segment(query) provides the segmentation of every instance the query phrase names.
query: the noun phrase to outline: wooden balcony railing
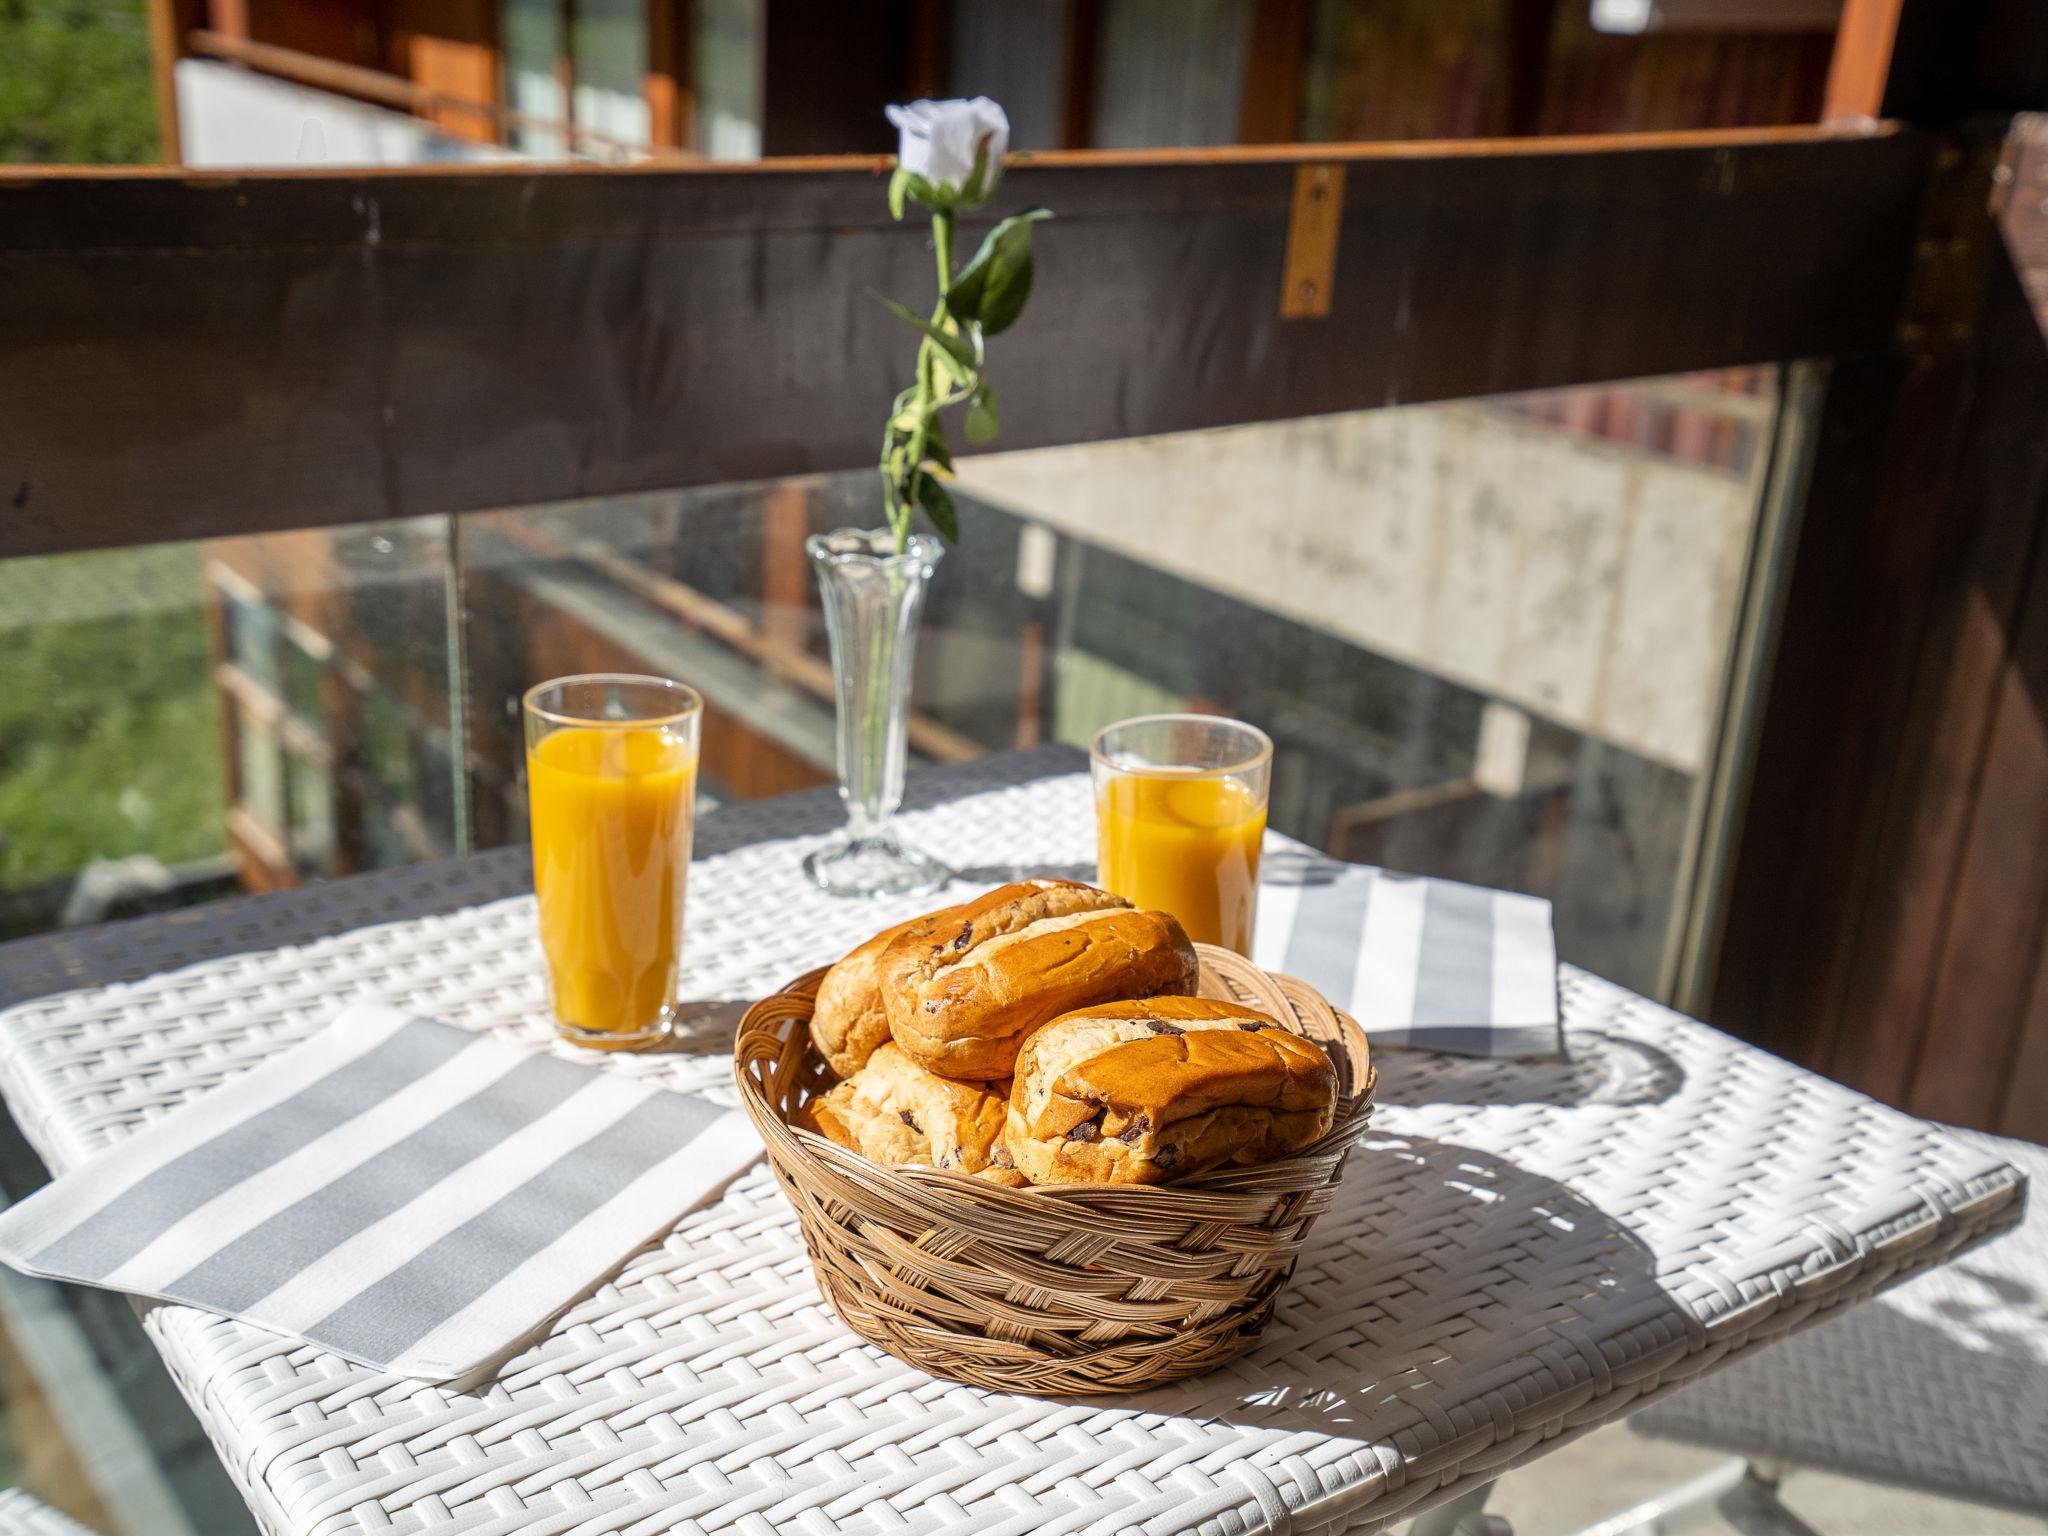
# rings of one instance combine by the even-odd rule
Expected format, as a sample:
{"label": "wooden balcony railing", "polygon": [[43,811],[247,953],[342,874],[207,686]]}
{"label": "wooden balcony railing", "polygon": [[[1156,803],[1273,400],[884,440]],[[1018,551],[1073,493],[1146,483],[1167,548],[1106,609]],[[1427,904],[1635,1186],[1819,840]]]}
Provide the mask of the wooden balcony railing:
{"label": "wooden balcony railing", "polygon": [[[0,324],[14,364],[0,374],[0,466],[9,475],[0,556],[390,518],[862,466],[873,459],[873,402],[893,394],[904,338],[868,292],[916,291],[929,278],[924,232],[889,220],[879,161],[854,159],[706,165],[422,167],[372,173],[0,172],[9,217],[0,221]],[[1847,136],[1806,129],[1490,143],[1399,144],[1021,157],[1005,178],[1001,205],[1056,208],[1042,238],[1034,324],[1008,339],[1005,450],[1888,348],[1907,296],[1933,141],[1921,132],[1883,127]],[[1343,197],[1325,316],[1285,317],[1280,292],[1298,171],[1320,165],[1342,175]]]}

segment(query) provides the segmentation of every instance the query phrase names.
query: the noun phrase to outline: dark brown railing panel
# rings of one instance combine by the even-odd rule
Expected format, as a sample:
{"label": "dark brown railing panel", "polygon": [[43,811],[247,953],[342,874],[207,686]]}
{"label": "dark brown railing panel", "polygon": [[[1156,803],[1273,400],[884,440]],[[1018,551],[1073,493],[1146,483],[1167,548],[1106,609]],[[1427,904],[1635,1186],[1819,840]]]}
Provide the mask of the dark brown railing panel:
{"label": "dark brown railing panel", "polygon": [[[295,174],[11,172],[0,187],[0,556],[445,512],[859,466],[873,459],[880,411],[909,365],[912,341],[866,292],[918,294],[930,283],[926,234],[888,221],[877,161],[805,161],[736,169],[510,167]],[[1000,206],[1052,205],[1029,323],[1003,337],[1003,448],[1023,448],[1878,348],[1893,337],[1929,151],[1921,136],[1776,130],[1612,140],[1039,157],[1010,171]],[[1328,318],[1281,319],[1279,292],[1298,165],[1344,164],[1343,214]]]}

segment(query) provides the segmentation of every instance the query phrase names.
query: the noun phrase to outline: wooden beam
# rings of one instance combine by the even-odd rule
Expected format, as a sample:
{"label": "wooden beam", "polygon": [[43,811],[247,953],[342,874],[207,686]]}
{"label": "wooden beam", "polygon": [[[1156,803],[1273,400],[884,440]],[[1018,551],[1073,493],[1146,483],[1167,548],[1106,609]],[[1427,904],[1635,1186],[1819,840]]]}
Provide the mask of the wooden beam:
{"label": "wooden beam", "polygon": [[[876,421],[910,362],[911,338],[865,292],[920,294],[930,283],[926,235],[888,218],[879,159],[730,168],[436,168],[374,174],[0,174],[10,216],[0,223],[0,336],[0,556],[467,510],[872,465]],[[1565,142],[1035,157],[1010,170],[1003,206],[1050,205],[1031,316],[999,345],[1007,450],[1880,348],[1890,340],[1904,287],[1927,145],[1910,134],[1842,139],[1804,130]],[[1346,193],[1330,317],[1311,326],[1281,320],[1275,304],[1299,164],[1343,163]]]}

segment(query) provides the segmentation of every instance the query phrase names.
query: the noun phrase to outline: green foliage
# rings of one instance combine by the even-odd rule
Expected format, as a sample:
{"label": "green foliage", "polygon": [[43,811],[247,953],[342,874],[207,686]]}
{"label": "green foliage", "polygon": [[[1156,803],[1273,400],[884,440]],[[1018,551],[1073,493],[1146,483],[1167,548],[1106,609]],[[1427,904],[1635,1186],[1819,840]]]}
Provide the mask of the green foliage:
{"label": "green foliage", "polygon": [[881,301],[892,313],[925,335],[930,343],[938,348],[943,356],[965,371],[973,370],[977,361],[973,348],[963,337],[919,316],[897,301],[882,297]]}
{"label": "green foliage", "polygon": [[966,430],[969,441],[977,444],[991,440],[1000,432],[1000,421],[996,396],[993,388],[984,381],[969,402],[966,423]]}
{"label": "green foliage", "polygon": [[150,65],[150,48],[142,0],[0,0],[0,163],[152,163],[161,159]]}
{"label": "green foliage", "polygon": [[[196,606],[199,588],[196,554],[189,548],[31,559],[0,568],[0,610],[19,624],[0,632],[0,886],[17,887],[67,875],[97,859],[147,852],[170,864],[201,858],[223,850],[223,781],[217,708],[204,629]],[[117,580],[131,582],[141,601],[100,601],[98,612],[79,612]]]}
{"label": "green foliage", "polygon": [[984,335],[1000,334],[1018,319],[1030,292],[1033,276],[1030,224],[1051,217],[1049,210],[1038,208],[1002,219],[989,233],[977,253],[961,271],[945,295],[946,307],[962,324],[978,324]]}
{"label": "green foliage", "polygon": [[889,184],[890,210],[900,220],[906,199],[930,208],[938,273],[938,302],[929,320],[892,299],[877,295],[881,303],[920,334],[916,382],[898,394],[885,427],[880,463],[887,512],[899,552],[905,547],[914,513],[920,509],[949,544],[959,537],[954,507],[939,478],[953,470],[942,427],[941,412],[965,404],[967,440],[978,445],[997,436],[999,422],[994,391],[986,380],[986,338],[1009,328],[1022,313],[1033,282],[1032,224],[1052,215],[1042,207],[1007,217],[990,230],[972,259],[956,275],[952,269],[952,246],[957,210],[978,200],[988,164],[979,155],[967,188],[933,189],[925,180],[898,167]]}
{"label": "green foliage", "polygon": [[921,506],[943,539],[949,543],[957,542],[959,535],[957,514],[949,494],[935,475],[926,474],[919,479],[917,492]]}

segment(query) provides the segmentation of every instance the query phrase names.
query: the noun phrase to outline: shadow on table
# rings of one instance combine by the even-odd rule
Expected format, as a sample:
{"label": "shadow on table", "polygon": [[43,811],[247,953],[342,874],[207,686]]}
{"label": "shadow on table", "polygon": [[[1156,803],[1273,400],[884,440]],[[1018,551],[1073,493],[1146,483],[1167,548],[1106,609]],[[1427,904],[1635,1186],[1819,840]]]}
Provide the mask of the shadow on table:
{"label": "shadow on table", "polygon": [[1915,1277],[1890,1298],[1822,1312],[1825,1322],[1682,1390],[1628,1421],[1636,1433],[1754,1457],[1766,1457],[2040,1515],[2048,1511],[2048,1322],[2048,1292],[2009,1266],[2039,1261],[2024,1249],[2001,1259],[1998,1236],[1982,1252]]}
{"label": "shadow on table", "polygon": [[658,1046],[649,1048],[644,1054],[724,1054],[732,1051],[738,1026],[750,1004],[743,1000],[702,1000],[683,1002],[677,1005],[675,1026],[670,1038]]}
{"label": "shadow on table", "polygon": [[954,883],[990,885],[1035,879],[1051,879],[1093,883],[1097,873],[1095,863],[1070,863],[1004,864],[986,864],[961,867],[954,870]]}
{"label": "shadow on table", "polygon": [[1660,1048],[1633,1038],[1596,1031],[1573,1031],[1569,1037],[1569,1056],[1550,1060],[1475,1058],[1408,1049],[1375,1050],[1373,1060],[1380,1077],[1376,1097],[1383,1104],[1453,1103],[1477,1106],[1522,1104],[1640,1106],[1664,1102],[1677,1094],[1686,1082],[1683,1066]]}
{"label": "shadow on table", "polygon": [[1277,848],[1263,855],[1258,881],[1262,885],[1317,887],[1332,884],[1344,873],[1353,867],[1314,850],[1293,848]]}
{"label": "shadow on table", "polygon": [[1622,1363],[1607,1340],[1627,1336],[1634,1354],[1684,1336],[1695,1324],[1656,1278],[1652,1256],[1617,1217],[1584,1201],[1563,1184],[1471,1147],[1416,1137],[1377,1142],[1352,1153],[1336,1204],[1318,1225],[1262,1342],[1250,1353],[1203,1377],[1122,1400],[1119,1407],[1253,1427],[1341,1436],[1418,1452],[1537,1396],[1567,1392]]}

